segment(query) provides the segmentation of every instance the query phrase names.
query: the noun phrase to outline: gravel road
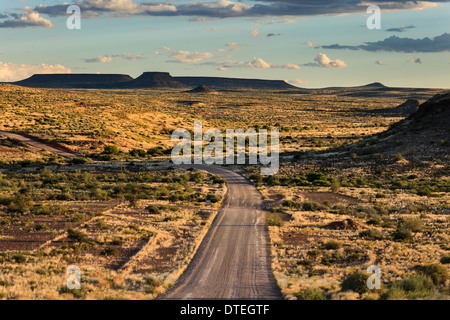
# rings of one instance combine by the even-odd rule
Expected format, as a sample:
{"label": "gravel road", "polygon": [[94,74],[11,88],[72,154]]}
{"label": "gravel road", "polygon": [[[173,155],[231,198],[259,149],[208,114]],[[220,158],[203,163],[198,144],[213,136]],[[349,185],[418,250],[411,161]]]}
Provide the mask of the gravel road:
{"label": "gravel road", "polygon": [[227,180],[227,195],[222,209],[217,216],[194,258],[184,273],[175,284],[175,286],[163,295],[160,299],[283,299],[280,291],[275,282],[271,269],[268,234],[266,224],[266,211],[261,210],[263,203],[261,194],[257,190],[247,179],[236,173],[222,168],[201,166],[196,167],[219,175]]}

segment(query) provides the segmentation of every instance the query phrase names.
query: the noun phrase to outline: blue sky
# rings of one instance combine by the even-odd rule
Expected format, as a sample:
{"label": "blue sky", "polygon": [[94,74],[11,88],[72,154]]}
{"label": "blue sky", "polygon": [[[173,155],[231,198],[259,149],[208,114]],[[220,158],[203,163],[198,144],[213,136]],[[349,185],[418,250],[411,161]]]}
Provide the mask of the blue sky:
{"label": "blue sky", "polygon": [[[0,2],[0,81],[20,80],[34,73],[70,72],[75,73],[123,73],[136,77],[145,71],[166,71],[175,76],[187,75],[276,79],[286,80],[295,85],[310,88],[361,85],[377,81],[389,86],[450,88],[450,1],[386,1],[364,2],[357,0],[334,1],[328,0],[214,0],[203,1],[175,0],[170,1],[94,0],[61,1],[49,0],[12,0]],[[68,15],[65,10],[71,3],[81,7],[81,30],[70,30],[65,26]],[[371,30],[366,27],[367,7],[376,3],[381,9],[381,30]]]}

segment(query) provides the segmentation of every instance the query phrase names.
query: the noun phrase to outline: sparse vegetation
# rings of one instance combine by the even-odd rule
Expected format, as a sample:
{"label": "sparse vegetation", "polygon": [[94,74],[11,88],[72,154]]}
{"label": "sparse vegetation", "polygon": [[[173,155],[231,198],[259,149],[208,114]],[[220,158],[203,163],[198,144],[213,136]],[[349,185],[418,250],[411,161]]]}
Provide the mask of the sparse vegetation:
{"label": "sparse vegetation", "polygon": [[[178,127],[193,128],[193,120],[203,120],[206,128],[279,128],[282,159],[279,172],[272,176],[261,176],[258,166],[249,166],[242,171],[259,188],[271,213],[266,222],[270,233],[274,275],[287,298],[308,300],[357,298],[410,299],[447,298],[449,258],[448,209],[450,186],[448,178],[448,160],[434,154],[437,149],[448,153],[445,132],[439,132],[421,153],[398,138],[410,134],[392,125],[394,131],[384,132],[401,117],[372,111],[396,106],[412,92],[393,90],[386,96],[363,97],[325,89],[294,96],[274,91],[251,90],[197,97],[194,103],[187,92],[165,90],[121,92],[113,90],[39,90],[2,84],[1,131],[20,131],[76,153],[78,157],[67,159],[55,156],[9,138],[0,139],[0,237],[5,245],[0,248],[0,298],[77,299],[154,298],[174,283],[179,265],[183,265],[213,219],[223,198],[226,181],[220,177],[191,169],[181,170],[154,162],[169,159],[173,144],[169,134]],[[96,273],[84,268],[85,285],[80,292],[50,286],[51,282],[63,283],[67,264],[78,264],[95,267]],[[367,276],[362,270],[372,263],[387,266],[381,272],[388,289],[380,292],[368,291],[363,283]],[[20,238],[34,237],[35,243],[11,252],[5,247]],[[133,263],[134,254],[142,251],[144,256],[153,256],[154,262]],[[439,92],[431,89],[414,91],[424,99]],[[16,276],[36,282],[20,288]],[[415,132],[414,144],[423,145],[422,134]],[[19,291],[23,292],[23,297],[12,294]],[[125,267],[122,275],[115,271]]]}

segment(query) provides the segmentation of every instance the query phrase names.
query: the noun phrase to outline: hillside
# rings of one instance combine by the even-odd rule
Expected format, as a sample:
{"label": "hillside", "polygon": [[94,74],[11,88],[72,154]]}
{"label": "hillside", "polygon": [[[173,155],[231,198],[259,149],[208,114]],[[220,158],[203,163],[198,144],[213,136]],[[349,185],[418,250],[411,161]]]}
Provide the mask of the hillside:
{"label": "hillside", "polygon": [[439,159],[448,161],[450,152],[449,132],[450,114],[450,93],[445,93],[436,95],[419,106],[418,110],[406,118],[392,125],[388,130],[372,136],[344,148],[348,152],[354,152],[359,156],[379,154],[385,157],[399,156],[400,155],[408,160],[422,161]]}

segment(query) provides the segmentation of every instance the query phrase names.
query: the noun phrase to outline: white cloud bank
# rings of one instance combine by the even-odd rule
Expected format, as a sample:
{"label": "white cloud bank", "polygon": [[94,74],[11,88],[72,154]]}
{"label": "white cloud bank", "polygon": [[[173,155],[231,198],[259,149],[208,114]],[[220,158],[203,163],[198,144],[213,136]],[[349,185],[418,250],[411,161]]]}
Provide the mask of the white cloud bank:
{"label": "white cloud bank", "polygon": [[0,62],[0,81],[9,82],[15,81],[22,80],[31,76],[34,74],[39,74],[62,73],[72,73],[71,69],[58,64],[54,65],[40,64],[26,65],[28,64],[17,64],[5,62]]}

